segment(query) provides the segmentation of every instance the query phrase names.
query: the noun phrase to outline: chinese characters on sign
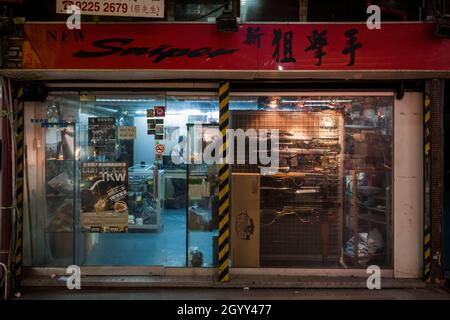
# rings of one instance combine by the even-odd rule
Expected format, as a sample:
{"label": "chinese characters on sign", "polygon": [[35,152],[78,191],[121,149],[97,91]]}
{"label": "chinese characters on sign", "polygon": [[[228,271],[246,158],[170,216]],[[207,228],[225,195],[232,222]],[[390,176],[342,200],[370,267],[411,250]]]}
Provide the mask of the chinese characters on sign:
{"label": "chinese characters on sign", "polygon": [[246,39],[243,43],[250,46],[256,44],[257,42],[257,48],[259,49],[261,46],[261,38],[264,34],[261,32],[259,27],[253,28],[255,27],[248,27],[247,30],[247,34]]}
{"label": "chinese characters on sign", "polygon": [[356,50],[362,47],[362,43],[357,43],[357,39],[356,35],[358,34],[358,30],[356,29],[351,29],[347,31],[346,30],[345,35],[348,39],[347,43],[347,47],[341,52],[344,54],[350,54],[350,61],[347,66],[353,66],[355,63],[355,50]]}
{"label": "chinese characters on sign", "polygon": [[324,47],[328,45],[327,38],[326,39],[327,30],[323,30],[322,32],[318,32],[318,30],[314,28],[312,35],[307,37],[309,41],[310,45],[310,46],[305,49],[305,52],[312,50],[315,52],[315,58],[319,60],[317,61],[316,65],[321,67],[322,63],[322,57],[326,54],[323,49]]}
{"label": "chinese characters on sign", "polygon": [[[294,35],[293,31],[286,31],[284,32],[280,29],[273,29],[273,36],[272,45],[274,49],[272,57],[276,62],[287,63],[294,63],[298,60],[294,56],[294,51],[297,47],[294,43]],[[327,29],[320,31],[318,29],[314,29],[311,35],[306,36],[310,45],[303,50],[306,52],[313,51],[317,60],[316,66],[322,66],[322,59],[326,54],[324,47],[328,45]],[[344,32],[344,36],[348,39],[345,47],[342,51],[342,55],[350,55],[348,66],[355,66],[356,50],[360,49],[363,45],[358,40],[358,30],[354,28]],[[244,45],[251,46],[256,45],[258,49],[261,48],[261,39],[265,34],[261,32],[259,27],[247,27],[246,32],[246,38],[243,42]],[[283,47],[282,52],[283,54],[280,60],[280,54],[281,46]]]}
{"label": "chinese characters on sign", "polygon": [[272,56],[278,63],[280,60],[280,43],[283,42],[283,57],[281,60],[282,63],[295,63],[296,59],[293,56],[292,48],[293,40],[293,31],[284,32],[284,35],[281,29],[274,29],[273,32],[274,38],[273,36],[272,46],[276,46],[272,55]]}
{"label": "chinese characters on sign", "polygon": [[139,17],[154,18],[164,18],[164,0],[87,0],[83,1],[79,0],[57,0],[56,13],[65,14],[68,7],[74,5],[80,8],[81,14],[90,15],[117,16]]}
{"label": "chinese characters on sign", "polygon": [[[433,24],[413,23],[386,24],[381,30],[369,30],[365,24],[357,23],[322,24],[318,23],[310,24],[240,24],[238,32],[232,33],[219,33],[215,24],[191,23],[187,24],[145,23],[109,24],[84,24],[81,30],[68,30],[64,23],[46,24],[35,23],[24,25],[23,69],[94,70],[104,69],[113,70],[135,70],[141,72],[152,70],[187,70],[194,72],[200,70],[215,72],[230,71],[313,71],[317,70],[348,71],[374,71],[391,72],[416,70],[421,71],[450,71],[450,40],[433,38]],[[313,74],[307,76],[320,77],[320,74]],[[415,53],[406,56],[405,52]],[[264,77],[271,75],[264,73]]]}

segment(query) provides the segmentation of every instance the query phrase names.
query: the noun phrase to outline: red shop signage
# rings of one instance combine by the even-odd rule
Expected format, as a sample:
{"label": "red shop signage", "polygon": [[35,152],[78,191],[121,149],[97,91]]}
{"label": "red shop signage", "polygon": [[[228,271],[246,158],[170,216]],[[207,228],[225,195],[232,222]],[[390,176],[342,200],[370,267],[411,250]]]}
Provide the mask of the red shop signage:
{"label": "red shop signage", "polygon": [[392,70],[432,70],[445,71],[450,70],[450,39],[437,38],[433,34],[434,24],[413,23],[383,24],[381,30],[369,30],[365,24],[241,24],[237,33],[219,33],[215,24],[83,24],[81,30],[68,30],[65,24],[25,24],[24,59],[23,64],[25,69],[106,69],[173,70],[314,70],[322,71],[331,70]]}

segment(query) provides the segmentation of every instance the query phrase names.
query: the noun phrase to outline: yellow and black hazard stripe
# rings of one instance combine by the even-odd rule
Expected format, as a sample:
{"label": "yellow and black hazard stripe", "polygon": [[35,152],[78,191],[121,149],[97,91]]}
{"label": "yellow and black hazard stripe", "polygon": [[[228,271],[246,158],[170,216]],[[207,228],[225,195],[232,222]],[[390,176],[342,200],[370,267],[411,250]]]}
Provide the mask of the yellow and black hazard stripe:
{"label": "yellow and black hazard stripe", "polygon": [[[424,105],[424,192],[430,192],[431,152],[430,129],[431,121],[431,99],[429,94],[425,94]],[[429,205],[425,205],[424,215],[423,240],[423,280],[426,282],[431,282],[431,265],[432,261],[431,252],[431,237],[430,218]],[[425,199],[429,199],[426,196]]]}
{"label": "yellow and black hazard stripe", "polygon": [[219,273],[219,281],[224,282],[229,281],[229,255],[230,247],[229,240],[230,234],[229,230],[230,224],[230,213],[229,206],[230,208],[229,198],[230,194],[229,183],[229,164],[226,162],[228,149],[227,142],[227,130],[229,126],[229,82],[221,82],[219,90],[219,114],[220,118],[219,122],[219,126],[222,142],[220,151],[222,155],[222,163],[220,164],[219,175],[219,247],[218,261]]}
{"label": "yellow and black hazard stripe", "polygon": [[423,258],[423,280],[428,283],[431,282],[431,264],[432,260],[431,255],[431,234],[430,229],[428,224],[424,224],[424,236],[423,253],[424,251]]}
{"label": "yellow and black hazard stripe", "polygon": [[17,102],[15,116],[16,144],[16,195],[15,193],[16,201],[16,215],[15,223],[16,235],[14,269],[14,276],[16,284],[20,284],[22,277],[23,253],[23,217],[24,185],[24,102],[25,104],[23,87],[20,87],[17,93]]}

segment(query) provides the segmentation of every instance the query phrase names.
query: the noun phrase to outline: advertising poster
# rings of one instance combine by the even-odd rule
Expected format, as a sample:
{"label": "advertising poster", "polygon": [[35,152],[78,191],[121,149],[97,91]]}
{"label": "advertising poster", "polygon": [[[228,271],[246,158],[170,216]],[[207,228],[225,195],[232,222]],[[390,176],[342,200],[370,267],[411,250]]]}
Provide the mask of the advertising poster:
{"label": "advertising poster", "polygon": [[81,211],[80,215],[82,230],[90,232],[128,232],[128,167],[126,162],[81,162]]}
{"label": "advertising poster", "polygon": [[111,117],[97,117],[95,118],[89,118],[88,121],[89,126],[88,129],[88,135],[90,150],[90,156],[100,161],[111,160],[116,158],[116,151],[115,147],[116,141],[116,122],[115,118]]}

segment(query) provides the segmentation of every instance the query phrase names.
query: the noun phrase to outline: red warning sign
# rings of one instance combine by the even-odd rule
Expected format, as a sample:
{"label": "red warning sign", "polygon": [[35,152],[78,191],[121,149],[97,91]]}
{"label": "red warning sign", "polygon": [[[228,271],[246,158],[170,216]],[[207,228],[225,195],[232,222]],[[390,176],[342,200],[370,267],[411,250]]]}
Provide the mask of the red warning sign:
{"label": "red warning sign", "polygon": [[157,155],[161,155],[163,154],[165,150],[165,146],[162,144],[157,144],[155,148],[156,152]]}
{"label": "red warning sign", "polygon": [[165,117],[165,107],[163,106],[157,106],[154,108],[155,112],[155,117]]}

